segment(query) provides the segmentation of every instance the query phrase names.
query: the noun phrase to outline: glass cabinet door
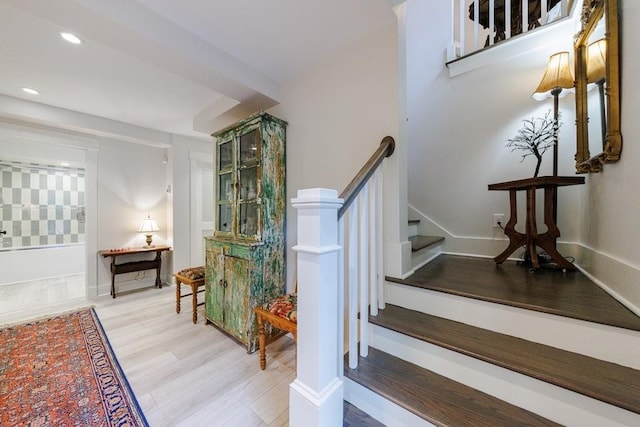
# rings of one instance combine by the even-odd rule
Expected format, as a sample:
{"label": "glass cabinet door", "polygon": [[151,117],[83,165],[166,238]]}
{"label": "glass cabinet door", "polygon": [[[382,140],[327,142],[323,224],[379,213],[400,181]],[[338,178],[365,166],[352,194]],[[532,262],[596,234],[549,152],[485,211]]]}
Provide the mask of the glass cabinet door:
{"label": "glass cabinet door", "polygon": [[233,160],[233,141],[229,140],[223,142],[218,145],[217,190],[217,220],[216,229],[221,232],[228,233],[232,233],[233,229],[233,207],[234,195]]}
{"label": "glass cabinet door", "polygon": [[261,151],[259,130],[255,128],[244,133],[218,143],[217,186],[217,214],[216,231],[230,236],[238,235],[248,238],[259,238],[261,230],[260,213],[260,201],[259,192],[261,167],[260,160]]}

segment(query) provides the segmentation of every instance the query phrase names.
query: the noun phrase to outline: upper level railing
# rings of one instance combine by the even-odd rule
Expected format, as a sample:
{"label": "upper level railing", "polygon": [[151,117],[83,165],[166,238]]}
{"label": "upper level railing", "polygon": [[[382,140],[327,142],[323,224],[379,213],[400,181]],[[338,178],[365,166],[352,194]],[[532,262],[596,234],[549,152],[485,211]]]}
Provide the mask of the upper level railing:
{"label": "upper level railing", "polygon": [[385,137],[375,152],[338,198],[337,191],[322,188],[300,190],[291,205],[298,210],[298,244],[293,248],[298,254],[298,290],[297,379],[291,384],[290,399],[290,426],[319,427],[325,425],[342,425],[344,346],[348,342],[350,367],[355,368],[359,354],[365,358],[368,354],[368,314],[376,315],[379,308],[383,308],[382,286],[384,281],[383,256],[383,170],[381,166],[384,159],[394,153],[395,141],[390,137]]}
{"label": "upper level railing", "polygon": [[568,11],[575,0],[452,0],[452,5],[454,26],[453,43],[453,48],[448,55],[449,61],[465,56],[500,42],[553,22],[568,15]]}

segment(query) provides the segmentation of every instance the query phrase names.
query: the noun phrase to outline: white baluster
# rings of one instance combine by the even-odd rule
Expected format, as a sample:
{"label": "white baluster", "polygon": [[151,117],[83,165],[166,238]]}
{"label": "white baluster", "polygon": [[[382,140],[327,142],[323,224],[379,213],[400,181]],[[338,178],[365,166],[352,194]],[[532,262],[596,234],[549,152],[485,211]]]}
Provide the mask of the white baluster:
{"label": "white baluster", "polygon": [[376,173],[377,189],[378,194],[376,206],[378,220],[376,224],[377,243],[375,250],[376,250],[377,266],[376,276],[378,308],[383,309],[385,308],[384,287],[384,282],[385,278],[384,273],[384,262],[383,258],[384,250],[383,218],[384,196],[384,176],[383,169],[381,166]]}
{"label": "white baluster", "polygon": [[479,30],[480,26],[479,21],[479,0],[474,0],[474,49],[475,51],[479,50]]}
{"label": "white baluster", "polygon": [[528,24],[529,26],[528,19],[528,0],[522,0],[522,14],[521,18],[522,24],[522,33],[524,33],[528,31]]}
{"label": "white baluster", "polygon": [[[459,52],[459,56],[464,56],[466,51],[465,46],[465,24],[466,20],[465,11],[466,13],[465,4],[465,0],[459,0],[459,20],[458,25],[459,39],[458,37],[460,50]],[[455,48],[455,42],[454,45]]]}
{"label": "white baluster", "polygon": [[380,219],[377,215],[378,195],[378,180],[377,182],[378,171],[375,172],[370,181],[369,212],[369,232],[370,237],[369,254],[370,265],[369,266],[369,291],[370,295],[369,304],[371,316],[378,316],[378,303],[377,264],[378,260],[377,255],[377,251],[379,243],[377,232],[377,224]]}
{"label": "white baluster", "polygon": [[540,25],[545,25],[547,22],[547,13],[548,15],[547,9],[548,5],[547,4],[547,0],[541,0],[541,12]]}
{"label": "white baluster", "polygon": [[344,356],[345,338],[344,336],[345,322],[345,255],[344,246],[345,242],[344,223],[344,216],[338,220],[338,244],[341,248],[338,255],[338,317],[337,344],[338,342],[338,374],[341,379],[344,375]]}
{"label": "white baluster", "polygon": [[512,19],[511,12],[511,0],[505,0],[505,40],[510,38],[511,36]]}
{"label": "white baluster", "polygon": [[490,0],[489,3],[489,46],[493,45],[494,43],[495,15],[495,0]]}
{"label": "white baluster", "polygon": [[359,290],[360,300],[359,307],[360,319],[359,323],[360,327],[360,354],[363,358],[368,356],[368,311],[369,265],[369,244],[368,233],[369,229],[368,202],[368,183],[362,189],[358,199],[360,220],[359,221],[359,261],[358,265],[359,275]]}
{"label": "white baluster", "polygon": [[358,352],[357,348],[358,334],[358,322],[357,317],[358,313],[358,256],[357,243],[358,245],[357,232],[358,206],[355,200],[347,212],[349,216],[349,241],[348,250],[349,254],[348,263],[348,268],[349,272],[348,279],[348,315],[349,321],[348,330],[349,352],[349,367],[354,370],[357,366],[357,360]]}

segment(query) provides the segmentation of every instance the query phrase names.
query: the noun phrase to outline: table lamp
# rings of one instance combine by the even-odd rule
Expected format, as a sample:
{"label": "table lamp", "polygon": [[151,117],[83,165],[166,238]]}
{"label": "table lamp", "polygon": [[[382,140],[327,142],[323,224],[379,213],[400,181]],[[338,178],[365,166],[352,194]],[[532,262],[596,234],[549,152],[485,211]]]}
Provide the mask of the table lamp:
{"label": "table lamp", "polygon": [[146,244],[145,248],[155,247],[151,245],[152,241],[152,233],[159,231],[159,229],[155,221],[156,220],[151,219],[149,215],[144,219],[141,225],[137,231],[146,234]]}
{"label": "table lamp", "polygon": [[550,56],[548,63],[538,87],[532,95],[532,99],[541,100],[553,95],[554,101],[554,136],[553,159],[553,176],[558,176],[558,138],[557,134],[558,124],[558,98],[563,89],[574,88],[574,79],[569,66],[569,52],[557,52]]}

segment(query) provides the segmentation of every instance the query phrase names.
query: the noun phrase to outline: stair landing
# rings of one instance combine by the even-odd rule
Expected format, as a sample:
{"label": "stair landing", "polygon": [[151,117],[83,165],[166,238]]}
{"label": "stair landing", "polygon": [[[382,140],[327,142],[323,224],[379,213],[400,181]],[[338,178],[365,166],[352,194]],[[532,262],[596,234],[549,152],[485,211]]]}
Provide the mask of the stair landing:
{"label": "stair landing", "polygon": [[640,318],[578,271],[568,271],[563,274],[561,270],[541,269],[531,274],[527,268],[508,261],[498,266],[491,259],[446,255],[442,255],[419,269],[411,276],[405,279],[386,277],[388,281],[451,294],[587,321],[633,330],[640,331]]}

